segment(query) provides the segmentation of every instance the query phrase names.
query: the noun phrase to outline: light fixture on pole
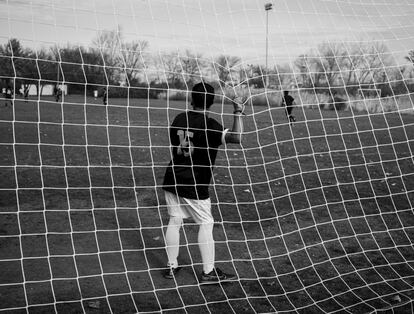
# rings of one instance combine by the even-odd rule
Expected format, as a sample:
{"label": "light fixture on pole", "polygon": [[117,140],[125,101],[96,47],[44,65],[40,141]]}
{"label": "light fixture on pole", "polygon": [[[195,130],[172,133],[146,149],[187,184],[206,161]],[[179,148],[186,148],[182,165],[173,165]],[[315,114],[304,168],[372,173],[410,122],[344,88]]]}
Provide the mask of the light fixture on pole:
{"label": "light fixture on pole", "polygon": [[272,11],[273,4],[271,3],[267,3],[265,4],[266,18],[266,62],[265,69],[266,81],[266,85],[265,87],[267,88],[269,84],[268,69],[268,13],[271,9]]}

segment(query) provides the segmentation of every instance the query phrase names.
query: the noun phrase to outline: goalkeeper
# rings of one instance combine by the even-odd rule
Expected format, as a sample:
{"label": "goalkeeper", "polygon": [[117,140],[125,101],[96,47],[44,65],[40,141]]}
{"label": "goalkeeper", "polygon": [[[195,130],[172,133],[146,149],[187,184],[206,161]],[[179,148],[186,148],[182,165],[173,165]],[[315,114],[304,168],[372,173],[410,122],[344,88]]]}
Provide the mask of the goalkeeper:
{"label": "goalkeeper", "polygon": [[203,269],[200,279],[201,283],[212,283],[236,279],[236,275],[225,273],[215,266],[215,245],[213,237],[213,228],[214,222],[211,210],[211,203],[209,195],[209,187],[218,148],[221,144],[230,143],[240,144],[243,125],[244,105],[239,101],[233,100],[234,112],[233,126],[231,130],[226,129],[218,122],[212,118],[208,117],[210,107],[214,100],[214,88],[209,84],[202,82],[195,85],[192,90],[192,109],[177,115],[172,123],[169,131],[173,157],[166,170],[163,185],[169,216],[169,221],[165,236],[168,259],[167,269],[163,277],[171,280],[180,269],[177,259],[179,254],[180,234],[180,229],[185,218],[191,218],[199,225],[198,238],[198,243],[201,254]]}

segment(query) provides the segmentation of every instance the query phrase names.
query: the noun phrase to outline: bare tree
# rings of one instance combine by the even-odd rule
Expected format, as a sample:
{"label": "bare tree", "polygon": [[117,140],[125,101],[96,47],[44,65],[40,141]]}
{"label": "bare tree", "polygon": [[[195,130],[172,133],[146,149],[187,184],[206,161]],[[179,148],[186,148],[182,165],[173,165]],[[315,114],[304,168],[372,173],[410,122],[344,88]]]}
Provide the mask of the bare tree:
{"label": "bare tree", "polygon": [[318,68],[323,72],[326,85],[331,86],[337,81],[341,80],[343,84],[343,77],[342,72],[346,67],[346,61],[347,53],[345,48],[342,43],[330,42],[325,42],[318,45],[317,50],[316,56],[319,58],[318,63]]}
{"label": "bare tree", "polygon": [[300,85],[297,83],[301,83],[300,80],[299,80],[295,77],[294,72],[291,67],[287,64],[283,64],[281,65],[277,65],[276,67],[277,71],[278,83],[283,89],[285,85],[286,86],[293,80],[295,81],[296,85]]}
{"label": "bare tree", "polygon": [[198,53],[192,53],[191,51],[187,50],[186,49],[185,54],[185,55],[180,57],[180,61],[182,66],[182,74],[187,85],[192,85],[195,81],[200,80],[202,69],[203,68],[205,63],[202,58],[202,54]]}
{"label": "bare tree", "polygon": [[354,71],[357,83],[362,84],[371,84],[375,81],[378,76],[382,76],[386,67],[390,66],[391,62],[390,57],[387,46],[385,44],[378,42],[368,44],[364,43],[359,44],[356,50],[360,52],[359,54],[355,55],[355,59],[358,66],[356,67]]}
{"label": "bare tree", "polygon": [[220,86],[224,86],[229,81],[234,82],[235,80],[233,76],[233,75],[236,70],[236,69],[240,62],[240,58],[235,56],[219,55],[212,64],[211,66],[212,68],[215,72],[217,76]]}
{"label": "bare tree", "polygon": [[104,69],[108,80],[116,82],[126,82],[129,86],[133,82],[137,82],[139,79],[139,75],[145,66],[144,58],[143,56],[149,45],[147,41],[143,40],[137,40],[130,42],[125,42],[122,29],[119,25],[116,29],[110,30],[104,30],[99,32],[93,41],[94,49],[101,55],[104,62]]}
{"label": "bare tree", "polygon": [[143,40],[141,41],[135,41],[128,43],[123,43],[120,50],[120,55],[117,61],[120,65],[123,65],[126,78],[129,85],[135,81],[139,81],[139,75],[142,71],[145,66],[144,56],[143,55],[145,51],[149,45],[147,41]]}
{"label": "bare tree", "polygon": [[250,85],[254,86],[258,88],[262,88],[266,85],[265,72],[264,67],[260,65],[250,64],[248,66],[242,69],[242,75],[240,75],[240,76],[243,82],[244,81],[249,85]]}
{"label": "bare tree", "polygon": [[94,50],[96,54],[100,54],[103,61],[105,80],[108,84],[111,82],[117,82],[121,81],[121,68],[124,68],[124,66],[119,64],[120,58],[120,52],[122,45],[123,39],[122,30],[120,26],[118,26],[117,29],[111,30],[105,30],[99,31],[97,35],[92,42]]}
{"label": "bare tree", "polygon": [[294,63],[299,70],[303,86],[303,87],[308,88],[314,88],[318,87],[322,85],[321,81],[324,75],[324,70],[319,57],[305,54],[303,54],[296,59]]}
{"label": "bare tree", "polygon": [[388,50],[385,44],[379,42],[369,43],[360,42],[349,45],[341,43],[323,43],[319,45],[316,50],[312,50],[307,54],[299,56],[295,61],[295,65],[299,70],[304,87],[339,86],[343,86],[367,84],[368,85],[383,80],[384,73],[388,75],[386,69],[390,67],[392,63]]}
{"label": "bare tree", "polygon": [[92,43],[95,49],[98,49],[99,53],[101,53],[105,61],[105,65],[110,66],[116,66],[118,61],[119,53],[123,41],[122,36],[122,30],[118,25],[118,28],[113,30],[102,30],[98,32],[97,36],[93,39]]}
{"label": "bare tree", "polygon": [[182,79],[182,67],[179,54],[177,53],[170,53],[161,55],[160,54],[160,58],[154,61],[161,66],[157,67],[162,69],[161,73],[164,75],[164,80],[168,83],[170,87],[176,88],[180,88],[183,84]]}
{"label": "bare tree", "polygon": [[405,59],[410,62],[414,65],[414,50],[411,50],[409,51],[407,56],[405,56]]}

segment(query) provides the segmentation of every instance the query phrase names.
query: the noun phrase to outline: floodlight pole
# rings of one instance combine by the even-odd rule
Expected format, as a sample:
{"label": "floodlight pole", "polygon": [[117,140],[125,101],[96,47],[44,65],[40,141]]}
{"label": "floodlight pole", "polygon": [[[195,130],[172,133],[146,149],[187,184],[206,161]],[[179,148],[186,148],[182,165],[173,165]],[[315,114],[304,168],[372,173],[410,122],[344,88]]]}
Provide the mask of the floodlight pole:
{"label": "floodlight pole", "polygon": [[269,84],[268,69],[268,13],[271,9],[272,11],[272,3],[267,3],[265,4],[266,18],[266,62],[265,69],[266,81],[266,85],[265,87],[267,88]]}

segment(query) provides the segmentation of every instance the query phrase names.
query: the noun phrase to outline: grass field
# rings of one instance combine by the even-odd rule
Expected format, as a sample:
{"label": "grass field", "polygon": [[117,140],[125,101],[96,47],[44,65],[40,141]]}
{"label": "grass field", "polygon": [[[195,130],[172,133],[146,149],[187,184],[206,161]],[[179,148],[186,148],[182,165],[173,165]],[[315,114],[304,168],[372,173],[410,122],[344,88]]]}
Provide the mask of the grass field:
{"label": "grass field", "polygon": [[[184,267],[176,280],[165,280],[160,274],[166,263],[163,233],[167,220],[161,184],[166,164],[169,160],[168,126],[176,114],[185,108],[185,102],[168,102],[160,100],[110,99],[110,106],[101,106],[100,99],[67,96],[64,103],[56,103],[51,99],[16,101],[14,107],[0,106],[0,312],[15,313],[80,313],[183,312],[194,313],[255,313],[281,312],[317,313],[326,312],[349,313],[387,312],[410,313],[414,308],[414,163],[414,116],[391,112],[375,114],[295,109],[297,124],[290,128],[281,108],[248,107],[243,146],[231,145],[219,152],[211,194],[214,214],[217,264],[225,270],[238,273],[240,280],[229,284],[200,286],[197,279],[202,269],[197,244],[197,227],[189,223],[185,224],[179,261]],[[231,107],[214,104],[212,116],[227,126],[231,125]]]}

